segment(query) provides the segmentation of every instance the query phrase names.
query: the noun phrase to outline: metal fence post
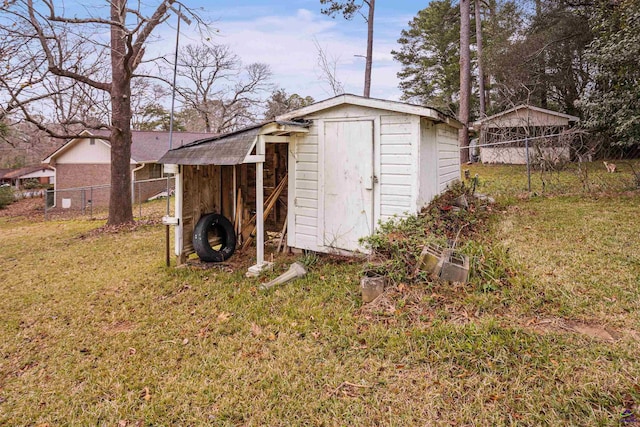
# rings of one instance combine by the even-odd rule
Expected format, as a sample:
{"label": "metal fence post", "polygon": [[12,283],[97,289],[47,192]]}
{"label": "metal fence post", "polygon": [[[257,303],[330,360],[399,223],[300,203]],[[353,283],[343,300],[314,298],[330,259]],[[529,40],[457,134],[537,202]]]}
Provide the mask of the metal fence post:
{"label": "metal fence post", "polygon": [[[142,208],[141,189],[141,183],[137,183],[138,187],[138,195],[139,213],[139,219],[143,218],[142,217]],[[134,184],[135,186],[135,183]]]}
{"label": "metal fence post", "polygon": [[81,191],[81,196],[82,214],[85,215],[86,215],[86,206],[87,202],[86,197],[86,191],[87,190],[83,189]]}
{"label": "metal fence post", "polygon": [[525,138],[525,145],[526,159],[527,171],[528,187],[528,191],[531,192],[531,176],[530,165],[529,146],[529,142],[528,138]]}
{"label": "metal fence post", "polygon": [[93,187],[90,187],[90,219],[93,219]]}
{"label": "metal fence post", "polygon": [[48,195],[50,190],[46,189],[45,191],[44,204],[44,216],[45,222],[48,218]]}

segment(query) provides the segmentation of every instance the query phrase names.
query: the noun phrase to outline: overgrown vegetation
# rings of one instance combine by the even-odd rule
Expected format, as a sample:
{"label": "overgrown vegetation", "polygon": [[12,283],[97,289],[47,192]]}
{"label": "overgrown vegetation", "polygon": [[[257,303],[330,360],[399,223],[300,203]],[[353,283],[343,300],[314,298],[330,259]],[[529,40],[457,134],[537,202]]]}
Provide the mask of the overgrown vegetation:
{"label": "overgrown vegetation", "polygon": [[[445,248],[454,247],[471,256],[473,261],[472,276],[484,281],[488,275],[494,282],[506,281],[507,276],[504,272],[509,271],[509,267],[497,267],[502,263],[508,263],[506,256],[496,257],[498,249],[486,248],[472,239],[482,240],[481,232],[485,230],[489,219],[495,207],[485,198],[479,198],[474,195],[475,182],[470,184],[457,183],[446,192],[436,198],[417,215],[413,215],[403,218],[396,218],[380,224],[376,233],[362,241],[373,251],[370,260],[365,266],[365,273],[385,276],[394,283],[420,283],[425,284],[431,281],[427,274],[417,269],[417,262],[423,248],[429,244],[436,244]],[[495,283],[491,286],[481,285],[484,290],[492,290]],[[485,265],[490,265],[491,271],[484,271]],[[498,278],[492,275],[502,271]]]}
{"label": "overgrown vegetation", "polygon": [[[307,276],[263,294],[257,289],[262,279],[243,278],[250,261],[213,268],[164,268],[163,227],[143,226],[119,233],[95,233],[102,221],[59,221],[35,222],[0,217],[0,356],[0,425],[204,425],[227,426],[250,425],[634,425],[640,414],[640,331],[640,240],[640,224],[633,219],[640,208],[638,192],[614,185],[620,174],[602,174],[611,181],[608,192],[583,193],[578,180],[562,195],[557,189],[551,197],[520,197],[527,179],[523,168],[473,166],[483,192],[501,191],[498,214],[461,240],[461,250],[476,257],[486,270],[471,285],[397,282],[372,304],[362,305],[359,288],[361,264],[308,254],[302,260],[311,267]],[[277,269],[285,270],[295,257],[276,259]],[[452,236],[443,231],[440,242]],[[508,276],[507,282],[491,278]]]}

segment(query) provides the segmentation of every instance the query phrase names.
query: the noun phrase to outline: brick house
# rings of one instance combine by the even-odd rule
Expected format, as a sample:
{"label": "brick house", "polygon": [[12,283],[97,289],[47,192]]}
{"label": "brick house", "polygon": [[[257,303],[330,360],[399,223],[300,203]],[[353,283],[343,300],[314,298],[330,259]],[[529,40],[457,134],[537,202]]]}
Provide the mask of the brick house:
{"label": "brick house", "polygon": [[[55,170],[55,191],[54,206],[65,208],[80,209],[88,204],[98,207],[107,207],[109,203],[111,148],[108,140],[100,138],[108,134],[108,131],[89,131],[85,130],[76,138],[69,140],[41,162]],[[156,161],[168,151],[169,132],[149,131],[133,131],[131,152],[132,194],[134,202],[144,201],[166,189],[162,165]],[[172,146],[176,147],[212,135],[203,133],[173,132]]]}
{"label": "brick house", "polygon": [[55,177],[53,169],[47,166],[39,165],[33,165],[17,169],[0,169],[0,184],[8,184],[17,189],[22,188],[23,184],[28,181],[36,181],[40,184],[45,185],[54,183],[54,179]]}

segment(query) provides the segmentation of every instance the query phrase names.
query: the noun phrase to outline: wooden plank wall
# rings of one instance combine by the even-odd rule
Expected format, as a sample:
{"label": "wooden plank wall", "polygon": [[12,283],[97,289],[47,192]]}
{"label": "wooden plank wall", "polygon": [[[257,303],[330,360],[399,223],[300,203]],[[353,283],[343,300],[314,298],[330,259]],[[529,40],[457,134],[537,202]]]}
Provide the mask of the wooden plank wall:
{"label": "wooden plank wall", "polygon": [[[244,164],[236,166],[236,188],[233,187],[233,166],[219,166],[211,165],[183,167],[183,215],[182,219],[184,240],[182,259],[195,252],[192,243],[193,231],[197,222],[203,214],[214,212],[221,213],[232,222],[234,221],[234,194],[241,190],[243,199],[242,220],[243,225],[247,224],[255,211],[256,192],[255,187],[256,168],[254,164]],[[265,200],[279,183],[287,173],[287,162],[288,144],[266,144],[265,175]],[[287,215],[287,188],[285,187],[274,210],[266,220],[265,228],[269,231],[281,231]]]}
{"label": "wooden plank wall", "polygon": [[203,213],[220,212],[221,204],[221,193],[220,189],[221,177],[221,167],[212,165],[204,165],[202,166],[183,166],[183,217],[182,215],[184,243],[183,257],[195,252],[194,251],[192,240],[193,231],[197,222]]}

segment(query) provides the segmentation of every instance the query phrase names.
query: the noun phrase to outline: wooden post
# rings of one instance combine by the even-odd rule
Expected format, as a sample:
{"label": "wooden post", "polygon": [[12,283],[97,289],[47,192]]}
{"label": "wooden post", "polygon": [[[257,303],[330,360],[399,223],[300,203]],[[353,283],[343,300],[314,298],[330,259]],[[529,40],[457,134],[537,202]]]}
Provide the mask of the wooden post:
{"label": "wooden post", "polygon": [[[175,193],[174,198],[174,216],[178,219],[178,223],[175,227],[175,235],[174,239],[175,249],[175,255],[179,257],[182,255],[183,251],[183,183],[183,166],[178,166],[178,171],[174,176]],[[178,263],[181,263],[181,258],[179,258]]]}
{"label": "wooden post", "polygon": [[[264,174],[264,161],[258,161],[256,165],[256,222],[257,236],[256,240],[257,258],[256,265],[260,268],[264,263]],[[256,155],[265,155],[265,144],[264,137],[260,135],[257,142],[256,149]]]}

